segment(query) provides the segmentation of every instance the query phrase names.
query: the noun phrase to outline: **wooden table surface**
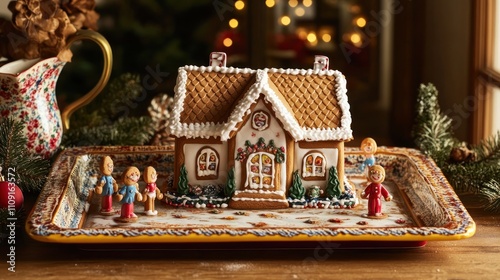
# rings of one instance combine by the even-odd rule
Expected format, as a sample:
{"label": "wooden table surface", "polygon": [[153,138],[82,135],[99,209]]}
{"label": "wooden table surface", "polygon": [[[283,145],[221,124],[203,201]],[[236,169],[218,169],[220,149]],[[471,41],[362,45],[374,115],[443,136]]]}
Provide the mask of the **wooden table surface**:
{"label": "wooden table surface", "polygon": [[479,203],[470,196],[461,196],[462,200],[477,224],[476,234],[471,238],[453,241],[440,241],[428,242],[425,247],[406,249],[349,249],[327,248],[329,244],[311,243],[305,248],[276,248],[269,248],[272,244],[255,244],[251,246],[239,244],[224,244],[215,249],[200,248],[192,247],[188,249],[169,249],[163,246],[155,250],[118,250],[118,246],[113,250],[99,251],[84,249],[71,245],[42,243],[32,240],[21,229],[16,236],[16,273],[9,272],[6,265],[7,253],[5,244],[2,245],[0,279],[89,279],[93,278],[122,279],[140,278],[145,279],[214,279],[226,278],[249,279],[378,279],[397,278],[422,279],[500,279],[500,215],[486,212],[478,207]]}

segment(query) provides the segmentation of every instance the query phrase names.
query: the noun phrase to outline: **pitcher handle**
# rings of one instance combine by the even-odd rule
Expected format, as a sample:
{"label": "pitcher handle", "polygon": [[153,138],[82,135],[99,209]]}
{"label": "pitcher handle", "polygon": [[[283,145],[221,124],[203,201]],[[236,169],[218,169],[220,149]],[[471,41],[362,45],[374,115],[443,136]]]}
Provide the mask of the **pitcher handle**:
{"label": "pitcher handle", "polygon": [[69,129],[70,125],[70,118],[71,114],[81,107],[86,105],[92,101],[103,89],[109,80],[111,74],[112,68],[112,51],[110,46],[108,42],[102,35],[97,32],[90,30],[79,30],[72,36],[68,39],[67,44],[68,49],[71,45],[71,44],[79,40],[88,39],[98,44],[102,51],[104,60],[102,73],[100,79],[96,85],[86,94],[82,97],[72,103],[68,105],[62,113],[61,117],[64,130]]}

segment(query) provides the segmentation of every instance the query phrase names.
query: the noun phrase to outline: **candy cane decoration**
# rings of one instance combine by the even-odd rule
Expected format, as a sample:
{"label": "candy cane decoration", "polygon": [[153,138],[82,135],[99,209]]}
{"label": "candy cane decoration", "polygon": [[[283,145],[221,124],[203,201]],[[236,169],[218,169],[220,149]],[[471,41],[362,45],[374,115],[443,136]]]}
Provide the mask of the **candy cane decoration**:
{"label": "candy cane decoration", "polygon": [[210,58],[209,65],[213,67],[217,66],[220,67],[226,67],[226,63],[227,57],[226,53],[222,52],[213,52],[210,54]]}
{"label": "candy cane decoration", "polygon": [[319,55],[315,55],[314,68],[314,70],[322,70],[320,71],[328,70],[329,68],[329,59],[327,56]]}

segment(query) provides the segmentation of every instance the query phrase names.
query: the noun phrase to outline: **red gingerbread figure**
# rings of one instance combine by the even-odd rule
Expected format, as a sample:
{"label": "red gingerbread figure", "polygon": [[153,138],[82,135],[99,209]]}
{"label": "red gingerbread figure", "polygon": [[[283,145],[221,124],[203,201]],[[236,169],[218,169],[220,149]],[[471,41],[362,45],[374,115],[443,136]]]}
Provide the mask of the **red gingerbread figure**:
{"label": "red gingerbread figure", "polygon": [[386,189],[381,183],[385,180],[385,171],[383,167],[379,165],[374,165],[369,167],[368,176],[368,181],[372,182],[365,188],[365,190],[361,193],[361,197],[365,199],[368,198],[368,214],[364,217],[379,219],[387,217],[388,216],[382,213],[382,206],[381,197],[384,197],[386,201],[391,201],[392,197]]}
{"label": "red gingerbread figure", "polygon": [[143,202],[145,202],[144,207],[144,213],[149,216],[157,215],[157,210],[155,210],[155,199],[162,199],[163,195],[156,185],[157,177],[157,172],[151,165],[145,168],[143,175],[144,182],[147,184],[143,192]]}

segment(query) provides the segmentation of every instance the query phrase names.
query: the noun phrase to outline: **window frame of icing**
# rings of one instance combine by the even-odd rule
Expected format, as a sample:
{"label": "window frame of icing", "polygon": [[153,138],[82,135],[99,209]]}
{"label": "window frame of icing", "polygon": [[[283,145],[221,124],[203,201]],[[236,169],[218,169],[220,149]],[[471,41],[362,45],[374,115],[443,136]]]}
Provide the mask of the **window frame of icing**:
{"label": "window frame of icing", "polygon": [[[209,146],[202,146],[204,147],[200,148],[196,154],[195,168],[196,172],[196,179],[199,180],[211,180],[218,179],[219,175],[220,157],[220,156],[216,149],[213,148]],[[200,157],[204,154],[206,154],[205,162],[206,166],[205,170],[207,174],[200,174],[200,171],[202,171],[200,167]],[[209,169],[209,164],[213,162],[211,161],[210,160],[210,153],[213,153],[215,157],[215,168],[216,169],[212,170]]]}
{"label": "window frame of icing", "polygon": [[[325,156],[322,152],[315,150],[311,150],[306,153],[303,157],[302,162],[302,169],[301,176],[303,180],[310,181],[322,181],[326,180],[327,176],[326,168],[327,164],[327,160]],[[316,167],[316,166],[315,162],[318,157],[322,159],[322,162],[321,167],[323,170],[323,174],[318,176],[315,171]],[[309,157],[312,156],[313,160],[312,164],[308,164],[307,162],[307,158]],[[311,168],[312,174],[308,174],[307,171],[307,167],[308,167],[311,166]]]}

